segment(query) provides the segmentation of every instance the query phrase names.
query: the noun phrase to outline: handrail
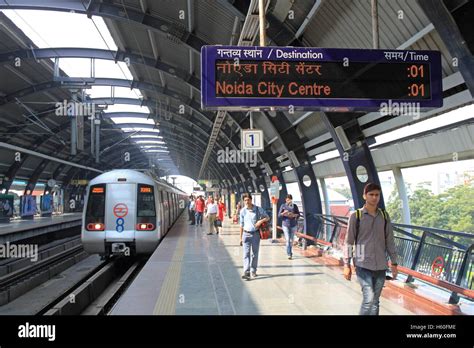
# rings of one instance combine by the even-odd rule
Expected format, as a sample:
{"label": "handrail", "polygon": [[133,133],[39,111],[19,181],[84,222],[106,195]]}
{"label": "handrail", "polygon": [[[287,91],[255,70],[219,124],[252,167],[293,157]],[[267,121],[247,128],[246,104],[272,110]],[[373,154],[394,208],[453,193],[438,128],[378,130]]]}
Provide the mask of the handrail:
{"label": "handrail", "polygon": [[[410,239],[395,236],[395,238],[412,241],[418,243],[412,262],[411,268],[399,265],[399,271],[408,275],[406,282],[412,281],[413,277],[448,290],[452,292],[449,303],[454,304],[459,303],[459,298],[458,293],[470,299],[474,299],[474,290],[467,288],[461,286],[467,274],[468,267],[468,263],[471,259],[471,254],[474,249],[474,244],[467,246],[454,241],[439,234],[462,236],[468,235],[472,239],[474,236],[466,233],[433,228],[425,228],[421,226],[414,226],[403,224],[397,224],[393,223],[394,231],[409,237]],[[456,277],[455,283],[441,279],[416,271],[422,250],[423,246],[434,247],[438,247],[449,250],[457,251],[464,254],[460,268],[450,274]],[[334,245],[332,242],[340,223],[347,227],[348,217],[344,217],[324,214],[313,214],[324,224],[334,226],[331,236],[329,241],[317,238],[304,233],[296,232],[297,236],[321,245],[330,246]],[[450,246],[429,243],[425,241],[426,237],[434,238],[449,245]],[[406,231],[400,227],[420,230],[423,232],[421,237]]]}
{"label": "handrail", "polygon": [[474,290],[467,289],[460,286],[456,284],[435,278],[422,273],[403,266],[397,266],[399,272],[404,273],[415,278],[419,279],[440,287],[444,288],[448,290],[456,293],[461,294],[471,299],[474,299]]}
{"label": "handrail", "polygon": [[[472,239],[474,239],[474,234],[463,232],[454,231],[436,228],[430,227],[421,226],[404,224],[400,223],[396,223],[392,222],[392,225],[398,227],[412,229],[430,231],[428,232],[446,234],[455,236],[464,237]],[[315,216],[326,217],[331,217],[337,219],[341,219],[348,220],[348,217],[342,216],[323,214],[314,214]]]}

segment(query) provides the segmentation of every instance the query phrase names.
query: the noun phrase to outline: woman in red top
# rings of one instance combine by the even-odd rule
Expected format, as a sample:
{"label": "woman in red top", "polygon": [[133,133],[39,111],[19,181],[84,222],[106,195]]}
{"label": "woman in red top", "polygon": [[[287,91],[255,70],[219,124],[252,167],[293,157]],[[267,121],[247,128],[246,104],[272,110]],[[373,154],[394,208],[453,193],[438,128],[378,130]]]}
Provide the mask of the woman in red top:
{"label": "woman in red top", "polygon": [[220,221],[220,226],[217,227],[218,231],[218,233],[221,232],[225,211],[226,213],[226,208],[223,199],[223,197],[220,197],[218,204],[218,212],[217,216],[219,221]]}

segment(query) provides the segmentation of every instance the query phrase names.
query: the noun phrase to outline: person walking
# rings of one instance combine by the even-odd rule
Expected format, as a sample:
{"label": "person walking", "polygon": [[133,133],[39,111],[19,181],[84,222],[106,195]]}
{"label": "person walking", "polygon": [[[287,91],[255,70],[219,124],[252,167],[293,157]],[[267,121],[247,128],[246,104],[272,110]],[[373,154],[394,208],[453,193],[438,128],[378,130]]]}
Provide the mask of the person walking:
{"label": "person walking", "polygon": [[226,208],[223,197],[220,197],[218,203],[218,208],[217,221],[218,221],[216,224],[217,233],[218,235],[221,231],[224,219],[224,215],[226,212]]}
{"label": "person walking", "polygon": [[195,201],[194,196],[191,196],[190,198],[189,207],[189,211],[188,209],[189,215],[189,219],[191,222],[190,226],[191,225],[195,225],[196,218],[195,217]]}
{"label": "person walking", "polygon": [[203,197],[202,199],[202,195],[200,195],[195,201],[195,207],[196,225],[198,226],[202,226],[203,214],[205,207],[205,203]]}
{"label": "person walking", "polygon": [[[214,230],[216,230],[216,228],[215,223],[218,211],[218,207],[217,203],[214,202],[214,198],[211,196],[209,199],[206,209],[206,216],[209,222],[209,231],[208,235],[212,235]],[[218,235],[218,230],[217,233]]]}
{"label": "person walking", "polygon": [[233,219],[233,223],[240,224],[239,220],[240,218],[241,205],[240,201],[236,204],[234,217]]}
{"label": "person walking", "polygon": [[[378,206],[381,194],[381,189],[380,185],[373,183],[369,183],[364,187],[363,196],[366,203],[363,208],[351,214],[348,224],[348,230],[345,239],[343,251],[344,253],[344,276],[346,280],[351,281],[352,272],[350,264],[351,258],[353,258],[357,277],[361,287],[363,298],[359,313],[361,315],[379,315],[380,297],[384,284],[385,280],[387,265],[386,253],[388,253],[391,263],[391,270],[393,279],[396,279],[398,273],[397,264],[398,257],[395,245],[392,225],[386,211],[379,208]],[[353,245],[355,245],[355,256],[353,256]]]}
{"label": "person walking", "polygon": [[288,257],[288,259],[292,260],[292,245],[293,241],[297,228],[297,223],[300,213],[297,205],[293,203],[292,195],[288,194],[286,198],[285,203],[280,206],[279,212],[278,216],[282,218],[282,228],[285,236],[286,242],[286,250]]}
{"label": "person walking", "polygon": [[244,205],[240,212],[240,236],[241,244],[243,247],[243,264],[244,272],[241,279],[250,280],[251,276],[253,278],[257,277],[258,256],[260,241],[260,236],[259,229],[262,223],[269,221],[269,217],[266,213],[264,209],[253,204],[251,195],[247,193],[243,195]]}

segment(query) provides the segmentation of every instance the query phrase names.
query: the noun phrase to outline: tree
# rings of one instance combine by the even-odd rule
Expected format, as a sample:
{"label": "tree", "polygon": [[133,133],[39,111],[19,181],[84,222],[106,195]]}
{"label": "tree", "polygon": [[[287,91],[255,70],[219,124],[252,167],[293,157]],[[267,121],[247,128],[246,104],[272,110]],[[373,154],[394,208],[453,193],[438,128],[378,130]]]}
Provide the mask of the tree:
{"label": "tree", "polygon": [[342,195],[346,198],[350,200],[351,198],[352,200],[352,196],[351,189],[349,187],[346,187],[342,188],[332,188],[333,191],[337,192]]}
{"label": "tree", "polygon": [[402,222],[402,203],[400,197],[399,199],[398,191],[396,186],[395,184],[387,202],[386,203],[386,210],[388,213],[390,217],[391,221],[398,222]]}
{"label": "tree", "polygon": [[[456,186],[438,195],[434,195],[429,189],[418,186],[409,197],[409,202],[412,225],[430,227],[443,229],[460,232],[474,233],[474,186],[465,184]],[[396,188],[394,187],[388,201],[387,210],[393,222],[402,222],[402,205]],[[467,245],[472,244],[474,239],[457,237],[453,239]]]}

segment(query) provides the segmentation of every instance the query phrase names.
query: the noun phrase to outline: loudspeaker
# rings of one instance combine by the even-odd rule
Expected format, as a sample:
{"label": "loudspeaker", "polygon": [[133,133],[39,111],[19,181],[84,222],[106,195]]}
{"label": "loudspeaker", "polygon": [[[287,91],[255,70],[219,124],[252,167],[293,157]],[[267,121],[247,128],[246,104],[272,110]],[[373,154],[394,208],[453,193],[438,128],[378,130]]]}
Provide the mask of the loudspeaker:
{"label": "loudspeaker", "polygon": [[342,126],[339,126],[335,128],[335,132],[345,152],[351,149],[351,145],[348,139]]}

